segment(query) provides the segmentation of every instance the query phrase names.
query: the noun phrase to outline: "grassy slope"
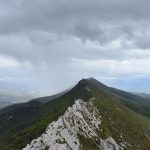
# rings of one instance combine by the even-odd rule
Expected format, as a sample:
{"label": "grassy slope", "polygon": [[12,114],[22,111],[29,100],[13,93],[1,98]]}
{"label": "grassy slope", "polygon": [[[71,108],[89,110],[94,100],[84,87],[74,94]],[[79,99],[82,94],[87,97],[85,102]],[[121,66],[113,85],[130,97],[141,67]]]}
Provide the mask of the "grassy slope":
{"label": "grassy slope", "polygon": [[[7,150],[19,150],[24,147],[33,139],[37,137],[42,133],[43,133],[45,129],[49,123],[55,120],[65,112],[67,108],[73,104],[75,99],[81,98],[85,100],[92,96],[83,88],[85,86],[83,81],[78,84],[78,85],[69,92],[63,96],[53,101],[48,102],[44,104],[43,104],[39,102],[31,102],[17,105],[6,108],[0,111],[0,126],[1,124],[0,133],[0,149]],[[10,116],[14,116],[11,119]]]}
{"label": "grassy slope", "polygon": [[[117,95],[122,96],[120,97],[122,104],[123,104],[136,112],[141,114],[149,118],[150,118],[150,99],[135,95],[124,91],[112,88],[110,88],[111,92],[115,93]],[[121,98],[122,97],[124,98]]]}
{"label": "grassy slope", "polygon": [[[119,104],[116,103],[118,102],[113,102],[109,101],[109,102],[104,99],[99,98],[99,96],[98,96],[95,101],[95,105],[96,105],[100,112],[101,117],[102,115],[103,120],[100,128],[104,129],[100,133],[103,139],[104,138],[111,136],[119,143],[121,143],[125,141],[133,146],[131,149],[133,150],[135,149],[144,150],[148,150],[148,149],[150,146],[150,139],[149,139],[144,135],[148,135],[150,138],[150,121],[142,116],[138,114],[133,112],[127,108]],[[121,135],[122,133],[123,137],[121,139]],[[131,148],[129,147],[128,147],[128,150]]]}
{"label": "grassy slope", "polygon": [[[106,138],[110,136],[111,136],[119,143],[121,143],[125,141],[131,145],[132,145],[132,147],[128,146],[127,150],[148,150],[150,147],[150,139],[146,138],[147,134],[150,138],[150,120],[134,112],[123,105],[122,106],[122,101],[121,101],[119,96],[113,95],[112,97],[112,93],[106,94],[106,90],[101,90],[100,86],[99,88],[95,88],[95,84],[94,86],[90,83],[91,89],[92,87],[93,94],[95,98],[94,102],[98,109],[103,119],[101,126],[103,130],[100,132],[100,136],[105,139]],[[121,139],[121,132],[123,136]]]}
{"label": "grassy slope", "polygon": [[[101,127],[103,130],[100,134],[103,138],[107,138],[110,134],[116,141],[121,142],[124,140],[133,145],[135,145],[135,150],[137,145],[142,148],[139,150],[148,150],[149,145],[150,141],[145,137],[144,133],[150,134],[150,123],[149,119],[147,119],[135,113],[124,106],[122,104],[120,101],[120,97],[110,92],[107,87],[101,84],[95,83],[85,80],[83,80],[74,88],[69,92],[63,96],[59,98],[54,101],[51,101],[45,104],[39,103],[40,102],[35,102],[23,104],[18,105],[7,108],[0,111],[0,149],[7,150],[19,150],[32,140],[34,138],[39,136],[45,129],[49,123],[55,120],[64,113],[67,108],[73,104],[75,99],[80,98],[86,100],[93,95],[96,98],[94,102],[100,111],[100,115],[101,115],[103,119]],[[87,149],[87,144],[88,139],[81,138],[81,142],[84,144],[84,148]],[[92,94],[87,92],[84,88],[87,84],[92,90]],[[123,133],[124,136],[123,139],[120,139],[120,133]],[[93,141],[88,147],[91,145],[92,150],[92,145],[95,146]],[[14,119],[9,118],[13,113]]]}

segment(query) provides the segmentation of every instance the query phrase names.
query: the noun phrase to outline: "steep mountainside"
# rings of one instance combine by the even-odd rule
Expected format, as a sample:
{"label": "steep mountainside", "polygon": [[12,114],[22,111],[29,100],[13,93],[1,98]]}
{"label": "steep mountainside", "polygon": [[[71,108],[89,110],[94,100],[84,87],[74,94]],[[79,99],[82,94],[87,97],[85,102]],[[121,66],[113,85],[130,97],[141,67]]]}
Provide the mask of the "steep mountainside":
{"label": "steep mountainside", "polygon": [[136,112],[141,114],[149,118],[150,118],[150,98],[148,98],[136,95],[120,90],[112,88],[111,87],[111,91],[116,94],[120,96],[121,101],[123,104]]}
{"label": "steep mountainside", "polygon": [[64,149],[80,149],[89,150],[106,149],[110,150],[114,149],[141,150],[149,150],[150,144],[150,119],[149,112],[143,105],[145,102],[148,106],[147,100],[142,99],[142,98],[129,93],[108,87],[94,79],[82,79],[74,88],[53,100],[42,103],[37,100],[11,106],[1,110],[0,113],[0,149],[7,150],[19,150],[25,147],[25,150],[34,150],[40,146],[41,150],[45,150],[52,146],[56,149],[56,147],[64,147]]}
{"label": "steep mountainside", "polygon": [[[63,116],[59,117],[59,118],[56,122],[52,122],[47,128],[45,132],[38,138],[32,141],[30,145],[26,145],[28,146],[22,150],[46,149],[45,148],[60,150],[71,150],[69,149],[77,150],[84,149],[85,145],[88,149],[89,147],[86,145],[82,144],[82,136],[86,139],[90,139],[90,147],[93,149],[100,149],[109,150],[107,149],[114,150],[123,149],[110,137],[104,140],[100,137],[98,132],[101,122],[101,115],[100,117],[99,112],[97,109],[93,104],[93,99],[90,99],[89,102],[85,102],[81,100],[76,100],[72,107],[68,107],[66,111]],[[125,147],[123,143],[121,144]]]}

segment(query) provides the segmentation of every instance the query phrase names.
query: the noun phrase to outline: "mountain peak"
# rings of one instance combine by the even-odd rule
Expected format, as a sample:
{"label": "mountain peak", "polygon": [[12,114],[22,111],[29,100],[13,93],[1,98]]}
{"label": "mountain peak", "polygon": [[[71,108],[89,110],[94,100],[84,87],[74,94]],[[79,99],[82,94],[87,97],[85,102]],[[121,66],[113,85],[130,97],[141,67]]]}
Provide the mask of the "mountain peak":
{"label": "mountain peak", "polygon": [[90,77],[85,80],[97,80],[95,78],[91,77]]}
{"label": "mountain peak", "polygon": [[81,99],[85,101],[88,101],[91,97],[92,99],[92,91],[87,81],[87,79],[83,79],[78,82],[78,83],[70,92],[74,95],[75,99]]}
{"label": "mountain peak", "polygon": [[100,93],[110,93],[109,87],[108,87],[94,78],[92,77],[85,79],[84,78],[78,82],[78,83],[70,92],[74,93],[75,96],[73,96],[77,99],[81,99],[85,101],[87,101],[91,98],[92,98],[95,91],[98,91]]}
{"label": "mountain peak", "polygon": [[94,80],[99,81],[97,80],[93,77],[89,77],[87,78],[83,78],[79,81],[96,81]]}

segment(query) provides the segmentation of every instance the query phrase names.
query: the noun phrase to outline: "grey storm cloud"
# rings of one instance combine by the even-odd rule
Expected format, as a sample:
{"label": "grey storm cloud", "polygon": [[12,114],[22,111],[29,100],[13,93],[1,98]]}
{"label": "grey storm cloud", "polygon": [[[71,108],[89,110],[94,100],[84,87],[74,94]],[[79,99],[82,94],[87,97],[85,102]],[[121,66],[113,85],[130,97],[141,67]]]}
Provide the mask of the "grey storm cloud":
{"label": "grey storm cloud", "polygon": [[106,44],[117,38],[124,38],[128,40],[136,41],[135,44],[142,45],[137,43],[136,36],[136,32],[142,32],[141,29],[146,22],[148,29],[150,24],[149,20],[149,16],[150,10],[149,11],[150,2],[147,0],[135,0],[131,1],[127,0],[126,1],[120,0],[92,0],[70,0],[72,1],[64,0],[60,0],[56,1],[52,0],[42,0],[44,1],[36,0],[30,0],[32,1],[24,0],[14,0],[13,2],[1,0],[0,3],[0,34],[11,34],[24,33],[28,34],[28,32],[43,31],[56,34],[59,36],[64,35],[69,35],[77,37],[84,41],[88,40],[97,41],[101,44]]}
{"label": "grey storm cloud", "polygon": [[[77,38],[84,42],[88,41],[97,42],[101,45],[107,45],[115,40],[120,40],[124,46],[129,47],[132,45],[132,48],[139,48],[146,49],[150,48],[149,41],[150,32],[148,33],[150,25],[149,17],[150,9],[149,10],[150,2],[147,0],[135,0],[131,1],[127,0],[126,1],[120,0],[74,0],[60,0],[56,1],[52,0],[30,0],[15,0],[10,2],[9,0],[0,0],[0,43],[0,50],[2,54],[9,54],[13,56],[18,56],[19,59],[25,59],[26,57],[31,60],[46,59],[52,62],[54,58],[65,61],[67,56],[69,57],[82,55],[82,52],[76,49],[82,47],[74,47],[70,44],[76,44],[76,42],[65,43],[68,39]],[[142,38],[147,34],[146,39]],[[65,44],[69,44],[68,48]],[[65,41],[64,43],[59,41]],[[34,57],[36,52],[36,58]],[[58,52],[61,57],[59,57]],[[63,55],[65,57],[63,60]]]}
{"label": "grey storm cloud", "polygon": [[[67,79],[71,76],[73,76],[74,80],[89,76],[100,76],[100,74],[111,78],[117,74],[118,78],[118,72],[125,75],[130,74],[149,74],[150,72],[149,68],[150,58],[150,46],[149,42],[150,38],[150,0],[12,0],[14,1],[6,0],[0,0],[0,59],[1,66],[9,66],[9,60],[10,58],[14,64],[10,66],[16,66],[16,73],[15,68],[11,68],[0,69],[7,74],[15,76],[19,71],[19,68],[21,74],[26,74],[26,76],[39,76],[42,81],[42,77],[46,79],[51,78],[56,80]],[[89,70],[90,65],[92,69],[92,74]],[[20,65],[24,67],[20,69]]]}
{"label": "grey storm cloud", "polygon": [[33,0],[29,1],[23,0],[15,0],[11,2],[7,0],[6,1],[0,0],[1,8],[1,33],[8,33],[20,31],[36,30],[59,31],[66,32],[73,29],[80,23],[84,22],[84,25],[93,24],[97,23],[97,25],[101,24],[103,25],[107,22],[114,25],[115,21],[118,26],[118,23],[125,22],[128,24],[128,22],[143,20],[142,21],[149,19],[149,12],[150,12],[149,8],[150,2],[147,0],[122,1],[118,0],[92,0],[94,1],[86,0],[70,0],[72,1],[64,0],[60,0],[56,1],[50,0],[46,0],[42,1],[38,0]]}

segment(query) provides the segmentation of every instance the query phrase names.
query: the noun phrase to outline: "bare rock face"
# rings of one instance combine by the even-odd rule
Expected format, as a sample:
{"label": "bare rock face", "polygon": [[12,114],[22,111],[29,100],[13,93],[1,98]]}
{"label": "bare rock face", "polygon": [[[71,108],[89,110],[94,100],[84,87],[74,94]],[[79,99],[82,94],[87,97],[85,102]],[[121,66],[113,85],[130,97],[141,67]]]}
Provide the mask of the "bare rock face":
{"label": "bare rock face", "polygon": [[82,144],[79,139],[78,135],[81,134],[86,138],[89,138],[96,141],[97,145],[98,148],[102,150],[122,150],[123,148],[121,147],[110,137],[104,140],[100,138],[100,137],[97,132],[100,128],[101,121],[102,119],[98,111],[94,106],[92,102],[92,98],[90,101],[86,102],[80,99],[77,99],[71,108],[70,106],[66,111],[63,116],[59,117],[57,121],[49,124],[45,132],[41,136],[36,139],[32,140],[31,143],[26,146],[23,150],[82,150]]}

